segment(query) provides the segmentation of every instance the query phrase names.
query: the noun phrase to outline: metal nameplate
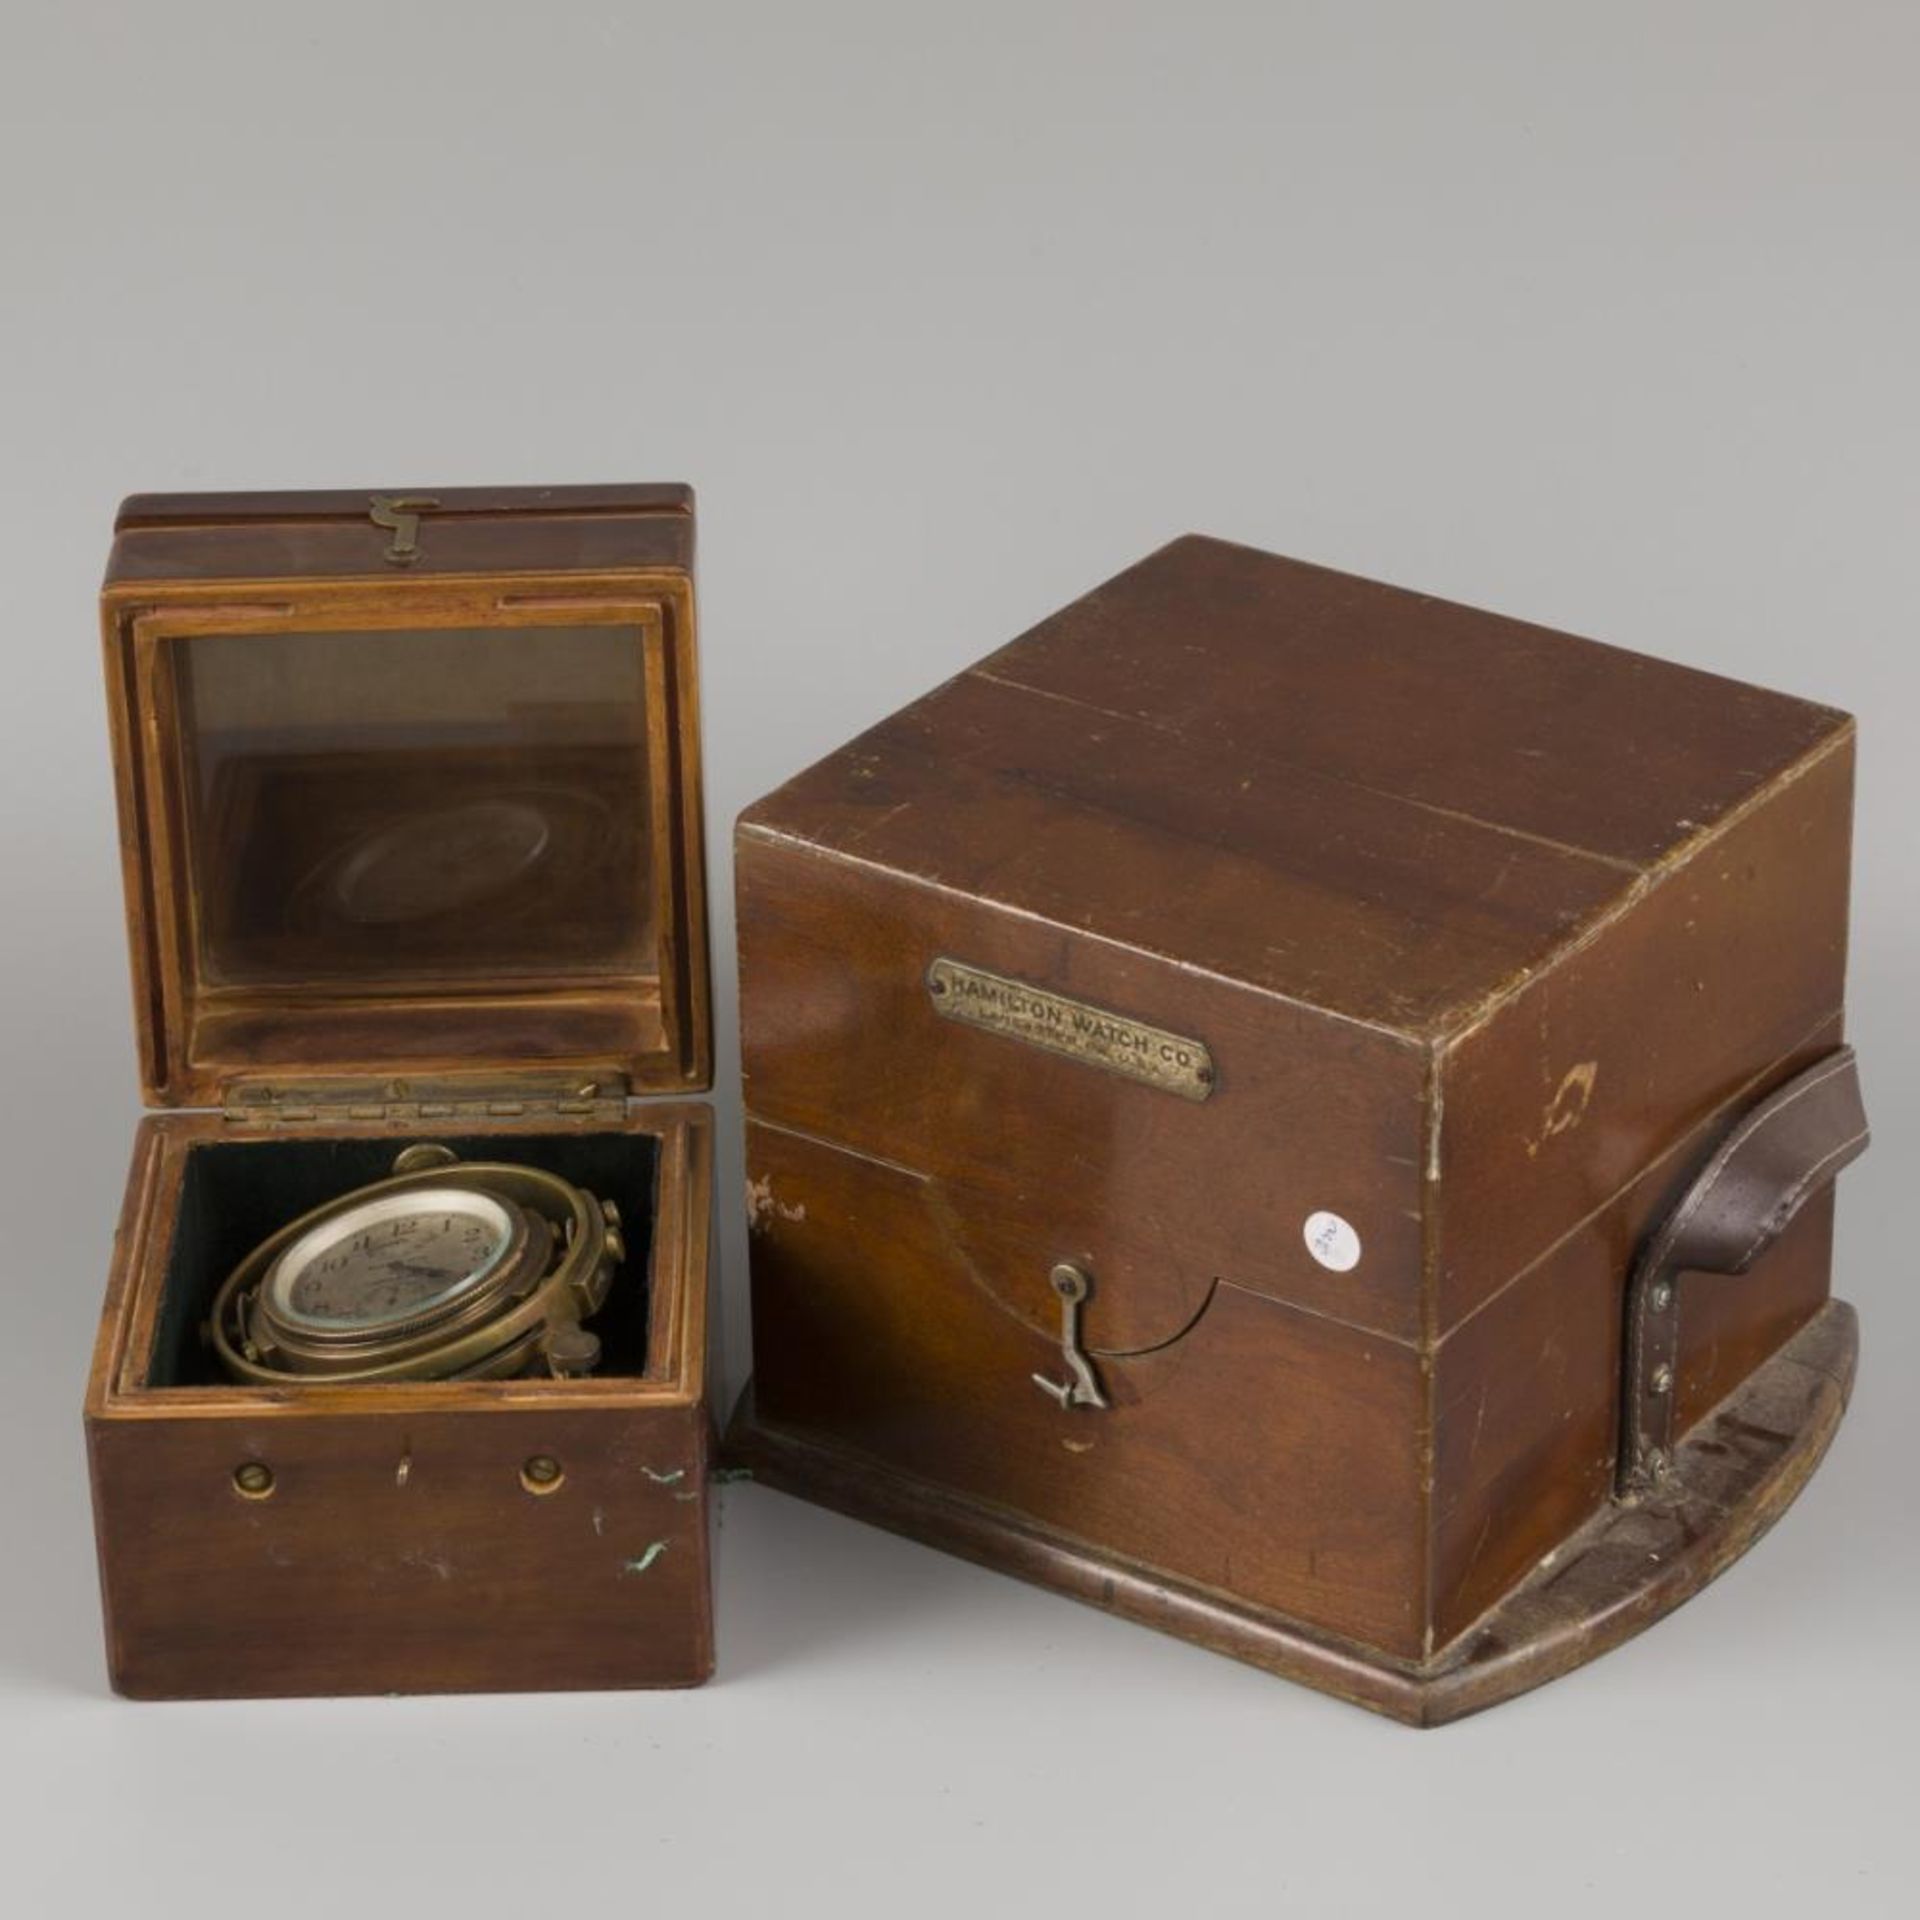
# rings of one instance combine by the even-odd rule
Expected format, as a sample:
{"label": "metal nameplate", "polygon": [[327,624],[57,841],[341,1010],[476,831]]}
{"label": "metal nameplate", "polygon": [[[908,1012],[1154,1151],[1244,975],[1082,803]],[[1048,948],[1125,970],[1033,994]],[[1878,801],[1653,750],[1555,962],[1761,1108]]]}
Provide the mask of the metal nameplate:
{"label": "metal nameplate", "polygon": [[940,957],[927,970],[927,989],[935,1011],[944,1017],[1031,1044],[1196,1102],[1206,1100],[1213,1091],[1215,1074],[1211,1053],[1203,1043],[1013,979]]}

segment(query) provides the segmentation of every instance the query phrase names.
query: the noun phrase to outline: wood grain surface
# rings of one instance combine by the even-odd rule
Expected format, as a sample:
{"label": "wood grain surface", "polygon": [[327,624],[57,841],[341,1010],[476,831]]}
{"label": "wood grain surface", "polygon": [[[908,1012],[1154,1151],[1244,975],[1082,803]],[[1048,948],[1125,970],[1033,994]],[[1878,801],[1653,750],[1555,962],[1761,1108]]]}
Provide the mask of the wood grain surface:
{"label": "wood grain surface", "polygon": [[[142,1085],[157,1106],[138,1132],[85,1407],[110,1668],[116,1688],[143,1697],[686,1685],[712,1670],[708,1317],[711,1121],[705,1109],[629,1098],[706,1088],[712,1062],[689,489],[645,486],[431,491],[403,496],[420,515],[406,565],[369,492],[136,496],[122,506],[101,604]],[[525,1155],[632,1167],[620,1366],[586,1378],[257,1389],[224,1384],[209,1365],[186,1364],[234,1232],[181,1231],[193,1155],[241,1148],[267,1163],[357,1140],[389,1149],[453,1133]],[[435,818],[454,827],[414,869],[425,894],[417,920],[354,915],[320,884]],[[462,821],[499,808],[539,825],[536,880],[464,903]],[[235,1480],[243,1466],[271,1476],[264,1498]]]}
{"label": "wood grain surface", "polygon": [[[1608,1504],[1618,1416],[1622,1291],[1635,1246],[1742,1111],[1841,1040],[1854,734],[1844,714],[1642,656],[1211,540],[1179,540],[809,768],[741,817],[736,844],[753,1270],[756,1389],[742,1444],[806,1491],[811,1459],[886,1485],[891,1525],[956,1500],[1394,1659],[1426,1666]],[[1823,1201],[1744,1280],[1688,1290],[1678,1395],[1688,1421],[1719,1403],[1820,1311],[1828,1293],[1831,1210]],[[1213,1080],[1197,1100],[939,1013],[928,987],[937,958],[1204,1044]],[[1079,1337],[1111,1406],[1063,1410],[1032,1379],[1060,1369],[1061,1311],[1048,1276],[1064,1260],[1090,1276]],[[1321,1265],[1302,1227],[1327,1212],[1351,1226],[1358,1262]]]}

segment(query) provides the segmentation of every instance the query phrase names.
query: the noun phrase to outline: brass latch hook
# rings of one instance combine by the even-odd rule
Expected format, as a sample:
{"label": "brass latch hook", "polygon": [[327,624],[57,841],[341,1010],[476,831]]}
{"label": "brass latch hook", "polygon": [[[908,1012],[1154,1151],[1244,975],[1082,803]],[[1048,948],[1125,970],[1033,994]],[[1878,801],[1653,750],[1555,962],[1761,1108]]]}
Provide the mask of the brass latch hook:
{"label": "brass latch hook", "polygon": [[399,566],[411,565],[419,556],[418,533],[420,512],[437,508],[440,503],[433,497],[375,494],[370,496],[369,518],[373,525],[391,532],[394,536],[382,556],[391,564]]}
{"label": "brass latch hook", "polygon": [[1105,1410],[1110,1404],[1100,1387],[1096,1373],[1080,1342],[1080,1310],[1090,1291],[1090,1278],[1082,1269],[1068,1262],[1054,1266],[1049,1280],[1061,1304],[1061,1354],[1071,1378],[1062,1383],[1037,1372],[1031,1376],[1035,1384],[1066,1409],[1081,1407]]}

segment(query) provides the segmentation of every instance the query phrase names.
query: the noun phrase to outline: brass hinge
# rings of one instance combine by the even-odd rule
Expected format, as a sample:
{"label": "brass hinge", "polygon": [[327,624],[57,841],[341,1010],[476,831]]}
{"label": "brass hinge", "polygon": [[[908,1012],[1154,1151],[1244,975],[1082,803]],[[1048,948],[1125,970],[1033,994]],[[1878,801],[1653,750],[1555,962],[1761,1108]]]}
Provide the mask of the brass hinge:
{"label": "brass hinge", "polygon": [[297,1127],[354,1121],[431,1125],[506,1118],[613,1119],[625,1112],[629,1089],[625,1074],[574,1071],[418,1078],[402,1075],[382,1081],[359,1076],[240,1080],[225,1088],[221,1105],[225,1120],[258,1125]]}

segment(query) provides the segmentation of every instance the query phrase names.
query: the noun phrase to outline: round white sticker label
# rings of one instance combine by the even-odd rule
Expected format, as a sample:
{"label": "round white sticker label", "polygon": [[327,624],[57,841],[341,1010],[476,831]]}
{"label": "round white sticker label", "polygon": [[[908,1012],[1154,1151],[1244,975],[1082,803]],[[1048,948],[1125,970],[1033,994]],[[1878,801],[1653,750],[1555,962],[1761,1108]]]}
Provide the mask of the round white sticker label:
{"label": "round white sticker label", "polygon": [[1361,1240],[1352,1225],[1339,1215],[1328,1211],[1317,1211],[1307,1216],[1302,1229],[1305,1245],[1316,1262],[1330,1270],[1343,1273],[1353,1269],[1361,1258]]}

